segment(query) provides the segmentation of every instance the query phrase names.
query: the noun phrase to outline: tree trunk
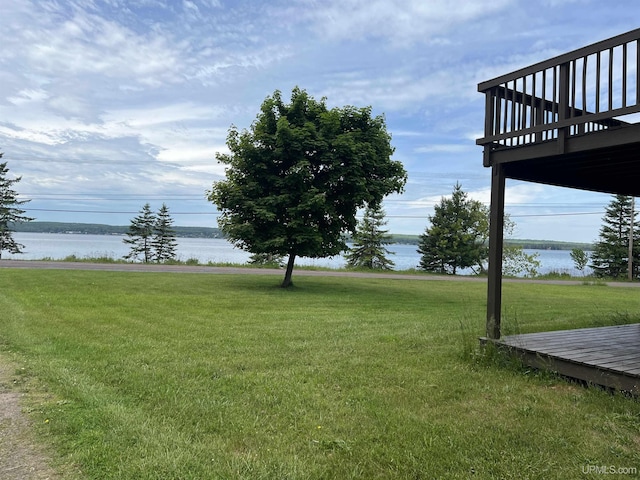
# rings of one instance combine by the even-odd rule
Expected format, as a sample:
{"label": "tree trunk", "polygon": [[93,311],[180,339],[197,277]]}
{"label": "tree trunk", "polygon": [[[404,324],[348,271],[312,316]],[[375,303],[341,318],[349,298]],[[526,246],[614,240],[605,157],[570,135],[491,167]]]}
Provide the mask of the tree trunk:
{"label": "tree trunk", "polygon": [[294,253],[290,253],[288,261],[286,270],[285,277],[281,285],[282,288],[287,288],[293,285],[292,280],[292,274],[296,255]]}

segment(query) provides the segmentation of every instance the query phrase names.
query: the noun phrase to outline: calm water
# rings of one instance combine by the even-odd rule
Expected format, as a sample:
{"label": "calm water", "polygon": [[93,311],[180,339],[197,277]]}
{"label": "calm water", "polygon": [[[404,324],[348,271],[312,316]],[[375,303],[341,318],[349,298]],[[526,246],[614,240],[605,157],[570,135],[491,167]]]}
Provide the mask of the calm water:
{"label": "calm water", "polygon": [[[49,258],[58,260],[74,254],[78,258],[107,256],[119,259],[129,252],[129,247],[123,243],[123,236],[33,233],[15,232],[14,239],[25,246],[24,254],[12,256],[3,251],[3,258],[31,260]],[[217,239],[178,238],[177,258],[184,261],[195,257],[201,263],[215,262],[246,263],[250,255],[244,251],[234,248],[227,240]],[[580,272],[576,270],[570,256],[570,252],[565,250],[527,250],[527,253],[538,253],[541,264],[540,273],[544,274],[550,271],[580,275]],[[419,260],[416,245],[393,244],[387,248],[395,254],[388,257],[394,261],[398,271],[417,267]],[[345,259],[341,256],[318,259],[302,258],[296,259],[296,264],[338,268],[345,266]]]}

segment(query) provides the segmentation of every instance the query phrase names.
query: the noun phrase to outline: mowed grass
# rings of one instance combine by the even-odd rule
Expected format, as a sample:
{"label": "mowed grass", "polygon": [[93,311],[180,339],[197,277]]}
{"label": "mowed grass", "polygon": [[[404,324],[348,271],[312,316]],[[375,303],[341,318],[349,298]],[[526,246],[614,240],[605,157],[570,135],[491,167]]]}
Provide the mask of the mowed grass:
{"label": "mowed grass", "polygon": [[[484,333],[485,283],[294,276],[295,288],[279,289],[279,276],[175,274],[0,269],[0,351],[19,363],[18,378],[23,382],[41,437],[55,448],[61,462],[75,465],[84,479],[286,479],[583,478],[590,467],[640,468],[640,405],[634,399],[572,384],[477,352],[477,337]],[[640,289],[585,285],[569,286],[507,283],[504,287],[505,330],[524,332],[597,325],[634,318],[640,311]]]}

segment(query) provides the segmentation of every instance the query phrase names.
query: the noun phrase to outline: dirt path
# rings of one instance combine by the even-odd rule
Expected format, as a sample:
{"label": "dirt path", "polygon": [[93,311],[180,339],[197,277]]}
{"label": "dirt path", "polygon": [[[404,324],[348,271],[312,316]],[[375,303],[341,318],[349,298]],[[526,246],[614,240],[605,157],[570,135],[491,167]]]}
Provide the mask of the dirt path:
{"label": "dirt path", "polygon": [[16,366],[4,355],[0,355],[0,478],[4,480],[57,480],[62,478],[50,467],[50,457],[46,456],[45,449],[35,440],[35,433],[29,419],[23,410],[23,394],[18,392],[14,386]]}

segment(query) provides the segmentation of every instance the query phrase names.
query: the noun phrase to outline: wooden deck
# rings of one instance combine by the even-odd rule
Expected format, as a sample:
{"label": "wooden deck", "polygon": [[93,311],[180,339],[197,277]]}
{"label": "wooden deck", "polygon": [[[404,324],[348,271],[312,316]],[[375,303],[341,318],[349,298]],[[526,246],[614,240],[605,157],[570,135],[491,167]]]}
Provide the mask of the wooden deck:
{"label": "wooden deck", "polygon": [[525,364],[538,368],[554,371],[564,376],[638,395],[640,391],[640,324],[624,325],[506,336],[499,340],[491,340],[500,347],[505,348],[521,357]]}

